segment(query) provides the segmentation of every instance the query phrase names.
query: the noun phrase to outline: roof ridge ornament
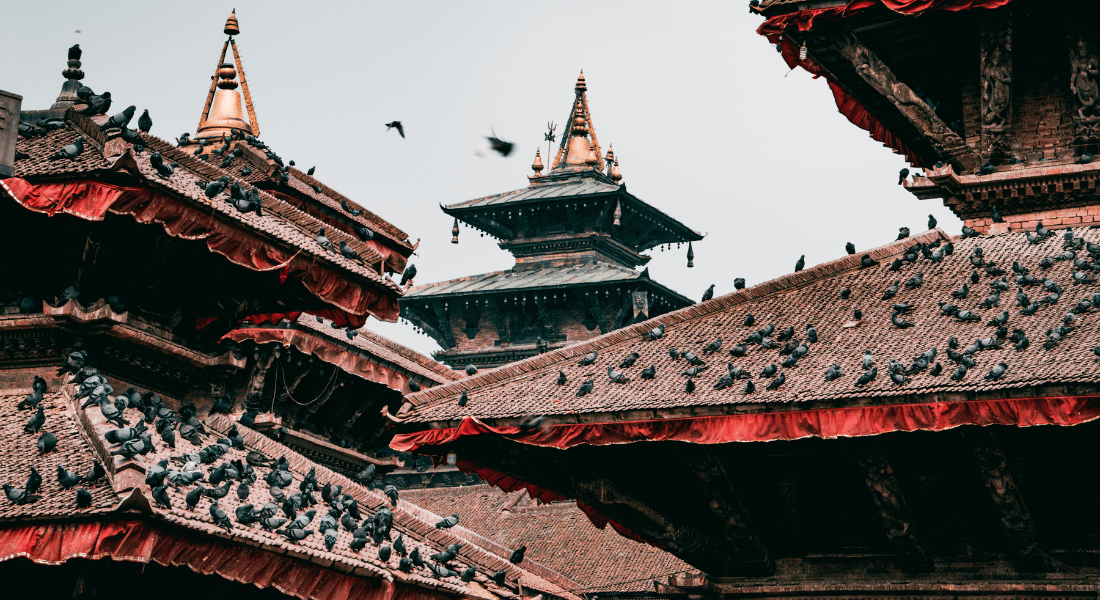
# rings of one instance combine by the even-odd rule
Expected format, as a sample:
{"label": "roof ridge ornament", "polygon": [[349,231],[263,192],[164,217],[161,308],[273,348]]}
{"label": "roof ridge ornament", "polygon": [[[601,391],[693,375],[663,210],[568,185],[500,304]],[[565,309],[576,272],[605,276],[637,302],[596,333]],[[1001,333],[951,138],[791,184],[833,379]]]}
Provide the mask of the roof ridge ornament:
{"label": "roof ridge ornament", "polygon": [[[552,165],[551,172],[567,168],[574,171],[595,169],[600,172],[600,147],[596,136],[586,95],[587,86],[582,70],[575,84],[575,99],[567,124],[567,129]],[[591,154],[595,154],[595,163],[590,163]]]}
{"label": "roof ridge ornament", "polygon": [[[237,131],[259,137],[259,128],[241,59],[233,36],[240,34],[239,24],[234,9],[224,25],[223,32],[230,37],[225,41],[214,73],[195,137],[216,137],[220,139]],[[241,106],[241,94],[247,111],[247,118]],[[227,60],[230,47],[232,47],[233,61]],[[239,85],[240,92],[235,91]]]}

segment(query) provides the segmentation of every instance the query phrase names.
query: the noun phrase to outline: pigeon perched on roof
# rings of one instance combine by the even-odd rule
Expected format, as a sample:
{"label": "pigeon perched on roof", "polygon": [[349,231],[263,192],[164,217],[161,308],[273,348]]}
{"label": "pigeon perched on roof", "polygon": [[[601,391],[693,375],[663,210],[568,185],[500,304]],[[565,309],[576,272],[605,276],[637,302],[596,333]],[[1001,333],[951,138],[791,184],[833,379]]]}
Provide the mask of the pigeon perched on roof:
{"label": "pigeon perched on roof", "polygon": [[358,253],[349,246],[342,239],[339,243],[339,249],[341,254],[346,258],[365,266],[365,263]]}
{"label": "pigeon perched on roof", "polygon": [[567,378],[563,370],[559,370],[559,375],[556,381],[557,385],[562,386],[560,385],[564,385],[567,381]]}
{"label": "pigeon perched on roof", "polygon": [[847,242],[845,246],[845,251],[846,249],[847,254],[851,255],[855,254],[856,250],[856,248],[854,244],[850,242]]}
{"label": "pigeon perched on roof", "polygon": [[404,271],[401,278],[399,285],[403,287],[408,283],[412,282],[418,272],[415,265],[410,264]]}
{"label": "pigeon perched on roof", "polygon": [[24,433],[39,433],[46,420],[43,404],[38,404],[37,411],[24,426]]}
{"label": "pigeon perched on roof", "polygon": [[902,168],[899,173],[898,185],[902,185],[909,176],[910,172],[908,168]]}
{"label": "pigeon perched on roof", "polygon": [[580,362],[579,361],[579,366],[585,366],[593,364],[597,360],[598,354],[598,350],[593,350],[592,352],[584,356]]}
{"label": "pigeon perched on roof", "polygon": [[901,240],[910,237],[910,231],[908,227],[900,227],[898,236],[896,240]]}
{"label": "pigeon perched on roof", "polygon": [[642,335],[642,339],[649,341],[660,339],[664,335],[665,329],[664,324],[659,324],[657,327]]}
{"label": "pigeon perched on roof", "polygon": [[656,373],[656,369],[655,365],[651,365],[651,366],[645,369],[641,373],[640,378],[644,380],[650,380],[654,378]]}
{"label": "pigeon perched on roof", "polygon": [[928,217],[928,229],[930,230],[935,229],[937,225],[937,221],[934,216],[930,214]]}
{"label": "pigeon perched on roof", "polygon": [[736,290],[740,290],[745,288],[745,278],[734,278],[734,286]]}
{"label": "pigeon perched on roof", "polygon": [[450,516],[445,518],[444,518],[435,524],[435,528],[440,529],[447,529],[455,526],[459,521],[459,516],[456,512]]}
{"label": "pigeon perched on roof", "polygon": [[41,434],[36,442],[36,446],[39,451],[40,455],[52,452],[56,446],[58,441],[57,436],[50,432],[45,432]]}
{"label": "pigeon perched on roof", "polygon": [[[633,352],[623,359],[619,366],[620,369],[628,368],[634,365],[638,358],[640,358],[640,354],[637,352]],[[720,346],[720,340],[719,343]]]}
{"label": "pigeon perched on roof", "polygon": [[74,160],[84,151],[85,138],[82,136],[76,138],[73,143],[66,145],[50,158],[50,160],[58,160],[62,159],[69,160]]}
{"label": "pigeon perched on roof", "polygon": [[1,486],[8,500],[16,505],[23,505],[33,503],[40,499],[40,496],[27,493],[24,489],[16,488],[8,484],[4,484]]}
{"label": "pigeon perched on roof", "polygon": [[897,293],[899,289],[899,282],[896,282],[892,285],[883,293],[882,300],[888,300],[894,297]]}
{"label": "pigeon perched on roof", "polygon": [[1075,164],[1088,164],[1092,162],[1093,158],[1093,154],[1087,152],[1083,152],[1078,158],[1075,162]]}
{"label": "pigeon perched on roof", "polygon": [[704,293],[701,300],[703,302],[709,301],[713,298],[715,285],[711,284]]}
{"label": "pigeon perched on roof", "polygon": [[582,397],[588,394],[593,390],[594,386],[594,379],[589,379],[582,383],[582,384],[574,396],[578,397]]}
{"label": "pigeon perched on roof", "polygon": [[856,381],[855,385],[862,386],[867,384],[874,380],[877,375],[877,367],[873,367],[863,373]]}
{"label": "pigeon perched on roof", "polygon": [[794,272],[798,272],[804,269],[805,263],[805,255],[801,255],[795,265]]}

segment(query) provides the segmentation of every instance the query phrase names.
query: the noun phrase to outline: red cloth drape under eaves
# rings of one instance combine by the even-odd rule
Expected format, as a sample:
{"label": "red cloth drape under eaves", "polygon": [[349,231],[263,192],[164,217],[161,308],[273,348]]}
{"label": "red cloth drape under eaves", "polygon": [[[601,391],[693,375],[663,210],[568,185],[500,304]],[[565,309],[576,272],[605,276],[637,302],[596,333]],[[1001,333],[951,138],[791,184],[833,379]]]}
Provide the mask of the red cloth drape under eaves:
{"label": "red cloth drape under eaves", "polygon": [[141,224],[160,223],[169,235],[188,240],[203,240],[211,251],[221,254],[233,263],[255,271],[280,271],[280,277],[297,279],[311,292],[323,300],[353,315],[372,315],[383,321],[396,321],[398,316],[397,300],[393,295],[367,288],[345,275],[320,265],[313,259],[297,251],[281,248],[242,229],[174,199],[170,196],[145,187],[123,187],[90,180],[33,185],[19,177],[0,181],[0,187],[25,208],[50,215],[66,213],[91,221],[103,220],[107,212],[130,215]]}
{"label": "red cloth drape under eaves", "polygon": [[75,558],[95,560],[106,559],[187,567],[193,571],[263,588],[272,587],[289,596],[321,600],[342,600],[348,598],[360,598],[368,600],[441,600],[442,595],[400,584],[379,576],[373,578],[355,577],[310,562],[248,546],[221,541],[216,538],[141,521],[108,521],[40,524],[19,524],[0,528],[0,561],[23,557],[40,564],[60,564]]}
{"label": "red cloth drape under eaves", "polygon": [[[710,444],[738,442],[789,440],[811,437],[829,438],[866,436],[898,431],[939,431],[965,425],[1013,425],[1021,427],[1043,425],[1077,425],[1100,418],[1100,397],[1051,397],[1004,400],[974,401],[850,408],[842,408],[644,421],[556,425],[543,430],[525,432],[518,427],[492,427],[475,418],[464,418],[458,428],[434,429],[394,436],[389,446],[398,451],[430,451],[433,447],[445,445],[465,436],[495,434],[520,443],[564,449],[583,444],[594,445],[620,444],[644,441],[680,441]],[[525,489],[534,498],[547,502],[567,500],[567,496],[460,457],[455,465],[462,471],[476,474],[487,482],[509,492]],[[650,544],[632,530],[610,519],[592,506],[577,502],[593,524],[602,529],[608,525],[625,537]]]}
{"label": "red cloth drape under eaves", "polygon": [[808,9],[770,17],[756,31],[781,47],[783,58],[791,69],[799,66],[816,76],[825,77],[833,93],[839,112],[855,125],[869,132],[871,137],[904,156],[909,162],[918,166],[925,166],[916,154],[841,86],[811,60],[798,61],[799,49],[782,33],[793,25],[800,31],[810,31],[817,22],[840,19],[855,13],[881,4],[890,10],[907,15],[916,15],[929,10],[961,11],[977,8],[994,9],[1008,4],[1013,0],[853,0],[845,6],[830,8]]}
{"label": "red cloth drape under eaves", "polygon": [[334,344],[302,330],[261,328],[241,328],[230,331],[222,338],[240,342],[248,339],[258,344],[277,342],[285,347],[293,346],[303,353],[310,354],[341,369],[346,372],[386,386],[404,393],[411,393],[408,384],[410,377],[392,368],[381,365],[346,351]]}
{"label": "red cloth drape under eaves", "polygon": [[[311,310],[309,314],[332,321],[332,326],[340,328],[348,326],[354,329],[358,329],[364,326],[367,318],[337,310]],[[284,319],[294,323],[304,311],[292,311],[280,313],[269,313],[245,316],[240,321],[247,322],[257,325],[268,323],[277,325]],[[196,331],[200,330],[216,320],[213,316],[196,319]]]}
{"label": "red cloth drape under eaves", "polygon": [[397,451],[415,451],[450,443],[462,437],[489,433],[503,436],[510,440],[526,444],[564,449],[580,445],[601,445],[631,443],[641,441],[678,441],[706,444],[800,439],[810,437],[828,438],[869,436],[898,431],[937,431],[965,425],[1011,425],[1022,427],[1041,425],[1076,425],[1100,418],[1100,397],[1048,397],[1040,398],[969,401],[806,410],[669,419],[555,425],[544,430],[523,431],[518,427],[493,427],[473,417],[465,417],[457,428],[433,429],[396,435],[389,446]]}

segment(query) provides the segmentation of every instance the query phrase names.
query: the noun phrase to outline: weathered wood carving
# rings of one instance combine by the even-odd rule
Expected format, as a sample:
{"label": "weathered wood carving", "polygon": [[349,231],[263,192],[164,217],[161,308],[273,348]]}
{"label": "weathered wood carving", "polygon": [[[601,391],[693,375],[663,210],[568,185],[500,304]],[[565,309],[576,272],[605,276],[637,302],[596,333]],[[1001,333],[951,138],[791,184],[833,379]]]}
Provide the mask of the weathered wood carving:
{"label": "weathered wood carving", "polygon": [[918,130],[944,159],[957,164],[963,170],[973,172],[981,165],[980,159],[961,137],[949,128],[937,115],[932,107],[904,83],[898,80],[892,71],[869,49],[860,42],[854,33],[848,32],[835,37],[834,42],[837,49],[855,68],[860,77],[892,103]]}
{"label": "weathered wood carving", "polygon": [[876,441],[869,439],[852,439],[850,443],[850,452],[862,471],[885,529],[887,537],[894,545],[900,558],[911,566],[931,564],[931,555],[914,525],[912,515],[899,483],[883,450]]}
{"label": "weathered wood carving", "polygon": [[1007,8],[982,15],[981,58],[981,112],[982,150],[983,158],[1004,157],[1009,154],[1011,144],[1008,135],[1011,123],[1012,93],[1012,37],[1011,12]]}

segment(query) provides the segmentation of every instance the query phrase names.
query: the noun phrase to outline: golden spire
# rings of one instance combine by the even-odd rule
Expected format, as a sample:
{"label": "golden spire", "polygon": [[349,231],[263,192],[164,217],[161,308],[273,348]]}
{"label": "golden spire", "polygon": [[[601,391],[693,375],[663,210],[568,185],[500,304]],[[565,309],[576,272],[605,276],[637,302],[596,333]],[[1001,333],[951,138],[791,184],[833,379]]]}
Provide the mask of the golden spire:
{"label": "golden spire", "polygon": [[622,180],[622,175],[619,166],[619,162],[618,158],[615,158],[614,163],[610,176],[613,181],[617,184]]}
{"label": "golden spire", "polygon": [[[195,138],[221,138],[236,132],[258,136],[259,130],[245,74],[233,36],[240,33],[239,24],[234,10],[225,23],[223,32],[230,37],[224,44],[201,117]],[[227,60],[228,51],[231,46],[233,51],[233,62]],[[244,104],[247,109],[247,118],[242,106],[241,91],[244,97]],[[237,78],[239,74],[240,80],[239,84]]]}
{"label": "golden spire", "polygon": [[607,175],[610,176],[612,167],[615,161],[615,158],[613,150],[613,144],[609,144],[609,148],[607,153],[604,158],[604,162],[607,167]]}
{"label": "golden spire", "polygon": [[536,156],[531,167],[535,174],[527,177],[530,179],[535,179],[541,177],[541,172],[544,168],[541,157],[540,153],[540,149],[536,148]]}
{"label": "golden spire", "polygon": [[[568,127],[553,163],[552,170],[564,168],[571,170],[585,170],[594,168],[600,171],[600,147],[596,137],[586,96],[587,86],[582,70],[575,84],[575,99],[568,123]],[[595,157],[594,166],[591,160],[593,153]]]}

